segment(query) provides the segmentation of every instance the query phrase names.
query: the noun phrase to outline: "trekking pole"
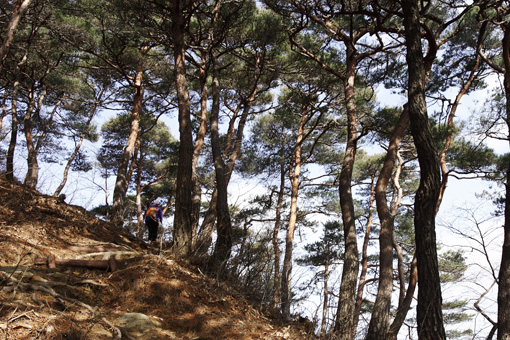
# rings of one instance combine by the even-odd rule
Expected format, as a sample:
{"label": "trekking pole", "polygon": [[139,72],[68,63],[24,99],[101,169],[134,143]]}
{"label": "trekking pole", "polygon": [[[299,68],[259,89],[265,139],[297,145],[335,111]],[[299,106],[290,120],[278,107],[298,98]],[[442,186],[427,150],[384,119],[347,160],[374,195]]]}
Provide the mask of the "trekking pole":
{"label": "trekking pole", "polygon": [[160,226],[162,230],[160,238],[160,245],[159,250],[161,255],[162,249],[162,242],[164,235],[164,229],[161,222],[158,222],[158,231],[160,228]]}

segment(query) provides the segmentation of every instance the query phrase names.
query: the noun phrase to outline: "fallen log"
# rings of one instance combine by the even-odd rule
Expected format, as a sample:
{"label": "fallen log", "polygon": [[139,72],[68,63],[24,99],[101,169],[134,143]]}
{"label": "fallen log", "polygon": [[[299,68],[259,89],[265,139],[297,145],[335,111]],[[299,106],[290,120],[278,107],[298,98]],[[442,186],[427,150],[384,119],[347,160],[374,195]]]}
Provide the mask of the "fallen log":
{"label": "fallen log", "polygon": [[108,247],[94,246],[68,246],[67,249],[77,251],[83,251],[102,252],[112,252],[124,250],[121,248]]}
{"label": "fallen log", "polygon": [[46,258],[35,258],[34,261],[35,264],[46,264],[50,268],[56,268],[56,265],[83,267],[96,269],[100,269],[109,270],[113,272],[117,270],[117,262],[113,256],[108,260],[84,260],[66,259],[62,259],[56,258],[52,253]]}

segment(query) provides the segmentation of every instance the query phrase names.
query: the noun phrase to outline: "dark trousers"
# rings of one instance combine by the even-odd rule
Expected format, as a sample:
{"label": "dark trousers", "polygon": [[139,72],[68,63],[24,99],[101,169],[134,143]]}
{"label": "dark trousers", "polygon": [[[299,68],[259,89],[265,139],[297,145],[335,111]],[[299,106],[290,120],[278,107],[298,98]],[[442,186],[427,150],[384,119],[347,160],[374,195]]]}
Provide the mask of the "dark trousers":
{"label": "dark trousers", "polygon": [[156,241],[157,236],[158,232],[159,223],[149,218],[148,219],[146,222],[146,225],[148,229],[148,240],[151,241]]}

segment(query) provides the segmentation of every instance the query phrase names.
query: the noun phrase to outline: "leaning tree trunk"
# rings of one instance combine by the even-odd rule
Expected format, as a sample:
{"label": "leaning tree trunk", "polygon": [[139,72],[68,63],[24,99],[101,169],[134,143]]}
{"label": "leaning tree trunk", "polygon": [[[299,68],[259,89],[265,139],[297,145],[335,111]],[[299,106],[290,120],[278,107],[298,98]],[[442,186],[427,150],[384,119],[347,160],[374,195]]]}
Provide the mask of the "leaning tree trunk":
{"label": "leaning tree trunk", "polygon": [[454,118],[457,110],[460,104],[461,99],[471,87],[477,77],[479,68],[481,63],[481,59],[480,52],[483,44],[488,23],[488,21],[484,21],[481,26],[478,34],[478,38],[476,48],[476,54],[475,63],[472,65],[468,79],[463,84],[460,90],[452,104],[447,121],[447,129],[448,133],[445,140],[444,146],[439,155],[441,173],[442,177],[440,193],[436,209],[436,215],[441,204],[447,187],[449,174],[447,167],[446,155],[451,145],[454,135],[455,128],[454,127]]}
{"label": "leaning tree trunk", "polygon": [[97,111],[98,105],[100,101],[101,101],[106,90],[107,86],[103,86],[96,99],[91,109],[86,123],[83,128],[84,130],[80,133],[78,141],[75,143],[75,147],[72,153],[67,162],[63,173],[63,177],[61,182],[55,191],[53,195],[55,197],[59,196],[61,192],[65,186],[67,182],[69,172],[72,164],[74,160],[78,154],[81,147],[85,138],[86,134]]}
{"label": "leaning tree trunk", "polygon": [[399,305],[394,319],[389,329],[387,340],[397,340],[397,336],[401,327],[403,324],[413,301],[418,278],[416,261],[416,257],[414,257],[411,263],[409,282],[407,290],[404,297]]}
{"label": "leaning tree trunk", "polygon": [[[6,160],[6,178],[10,181],[14,181],[14,156],[17,143],[18,123],[17,111],[18,95],[21,82],[21,75],[23,71],[22,68],[27,63],[28,59],[28,49],[25,49],[25,52],[17,64],[15,70],[15,76],[16,78],[13,87],[11,102],[11,114],[12,118],[11,133],[11,137],[8,149]],[[7,52],[5,51],[4,58]],[[13,34],[15,32],[10,32]]]}
{"label": "leaning tree trunk", "polygon": [[440,171],[438,166],[439,162],[429,125],[425,95],[425,71],[423,61],[418,2],[417,0],[402,0],[407,51],[407,59],[409,76],[408,83],[409,111],[411,131],[417,151],[420,168],[420,184],[415,196],[415,214],[414,218],[417,262],[418,268],[418,303],[417,310],[418,336],[423,339],[446,339],[443,321],[442,308],[442,299],[437,256],[435,226],[435,218],[436,206],[439,196],[441,181]]}
{"label": "leaning tree trunk", "polygon": [[408,109],[404,108],[400,118],[392,134],[384,163],[377,182],[375,191],[376,203],[380,224],[379,246],[380,250],[380,258],[379,281],[376,299],[372,313],[366,339],[385,339],[390,326],[390,316],[391,300],[393,289],[393,247],[394,217],[391,213],[387,198],[387,188],[392,175],[401,139],[404,135],[409,121]]}
{"label": "leaning tree trunk", "polygon": [[32,0],[18,0],[11,14],[11,17],[5,31],[2,44],[0,47],[0,71],[2,70],[4,61],[7,56],[9,49],[15,34],[17,30],[17,27],[21,19],[26,13],[30,4],[31,4]]}
{"label": "leaning tree trunk", "polygon": [[144,88],[142,84],[144,71],[141,67],[137,72],[134,83],[134,87],[135,91],[133,101],[133,108],[131,114],[131,120],[130,132],[122,155],[119,162],[114,190],[112,208],[112,222],[120,226],[123,224],[124,216],[124,203],[129,183],[128,170],[129,163],[138,137],[140,124],[140,118],[142,110],[142,103]]}

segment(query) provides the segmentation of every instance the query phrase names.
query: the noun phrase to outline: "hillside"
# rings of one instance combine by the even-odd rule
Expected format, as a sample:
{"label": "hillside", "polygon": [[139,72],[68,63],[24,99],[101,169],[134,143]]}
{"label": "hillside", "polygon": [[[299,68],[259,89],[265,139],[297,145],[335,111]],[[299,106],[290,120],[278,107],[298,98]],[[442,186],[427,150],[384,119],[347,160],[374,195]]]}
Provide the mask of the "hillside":
{"label": "hillside", "polygon": [[[81,207],[67,205],[57,199],[6,182],[0,178],[0,339],[139,339],[145,340],[174,339],[206,340],[221,339],[247,340],[252,339],[309,339],[297,324],[281,325],[269,319],[251,305],[231,287],[206,276],[197,269],[174,260],[168,252],[151,249],[134,237],[95,217]],[[52,254],[58,259],[91,260],[101,263],[114,255],[118,269],[114,271],[58,264],[58,260],[55,268],[48,268],[47,264],[35,264],[36,257],[46,259]]]}

